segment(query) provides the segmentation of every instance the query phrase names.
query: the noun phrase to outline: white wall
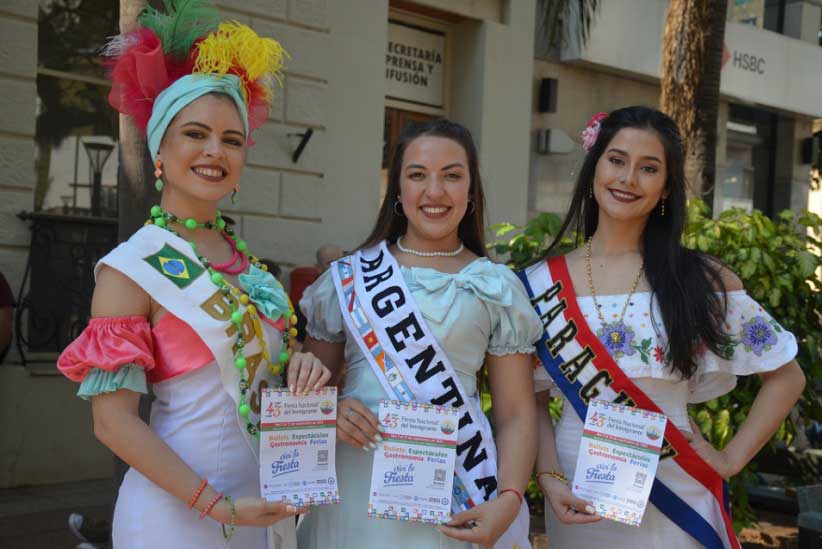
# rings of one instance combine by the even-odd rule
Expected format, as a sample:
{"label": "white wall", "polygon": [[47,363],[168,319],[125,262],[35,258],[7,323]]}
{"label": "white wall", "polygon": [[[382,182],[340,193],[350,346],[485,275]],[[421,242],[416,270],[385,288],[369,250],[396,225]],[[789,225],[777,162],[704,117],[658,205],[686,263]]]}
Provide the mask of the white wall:
{"label": "white wall", "polygon": [[[822,88],[822,49],[817,45],[749,25],[730,22],[726,24],[725,43],[730,57],[722,70],[721,93],[725,98],[734,98],[810,117],[822,117],[822,107],[818,90]],[[664,0],[621,0],[617,2],[604,2],[591,29],[591,39],[582,51],[575,42],[563,51],[562,61],[586,64],[633,74],[640,77],[657,79],[661,76],[662,50],[662,39],[668,2]],[[818,28],[819,20],[817,11],[813,24]]]}
{"label": "white wall", "polygon": [[478,147],[488,210],[486,216],[489,223],[505,221],[520,223],[525,221],[528,209],[528,194],[531,104],[533,67],[533,52],[535,0],[508,2],[502,23],[490,21],[467,21],[456,26],[454,40],[455,47],[452,95],[452,118],[464,124],[472,131]]}

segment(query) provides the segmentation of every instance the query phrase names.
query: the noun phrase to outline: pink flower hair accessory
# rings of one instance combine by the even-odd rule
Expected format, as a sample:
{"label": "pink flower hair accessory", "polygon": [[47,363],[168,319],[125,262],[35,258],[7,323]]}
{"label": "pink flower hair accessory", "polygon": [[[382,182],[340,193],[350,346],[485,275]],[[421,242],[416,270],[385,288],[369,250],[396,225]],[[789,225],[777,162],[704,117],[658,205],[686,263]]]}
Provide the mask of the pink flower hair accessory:
{"label": "pink flower hair accessory", "polygon": [[599,112],[590,119],[586,127],[581,134],[583,142],[582,141],[582,146],[585,151],[589,151],[595,144],[599,134],[601,126],[601,121],[608,117],[608,113],[603,112]]}

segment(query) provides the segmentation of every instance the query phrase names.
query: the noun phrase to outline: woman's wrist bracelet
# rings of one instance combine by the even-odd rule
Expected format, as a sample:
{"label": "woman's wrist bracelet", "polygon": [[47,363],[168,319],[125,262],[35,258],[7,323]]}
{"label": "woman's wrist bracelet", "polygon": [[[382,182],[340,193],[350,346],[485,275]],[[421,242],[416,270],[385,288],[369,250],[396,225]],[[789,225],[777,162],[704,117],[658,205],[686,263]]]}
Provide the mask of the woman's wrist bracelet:
{"label": "woman's wrist bracelet", "polygon": [[568,484],[569,480],[563,473],[555,470],[548,471],[543,471],[536,474],[538,484],[541,476],[547,475],[552,477],[564,483]]}
{"label": "woman's wrist bracelet", "polygon": [[229,496],[224,496],[224,498],[227,502],[230,508],[230,525],[227,531],[225,523],[221,525],[224,538],[226,542],[229,542],[235,531],[236,523],[236,507],[233,499]]}
{"label": "woman's wrist bracelet", "polygon": [[223,493],[218,493],[213,500],[210,501],[202,511],[198,519],[201,520],[205,518],[216,504],[223,498]]}
{"label": "woman's wrist bracelet", "polygon": [[195,493],[191,497],[188,502],[188,509],[192,509],[203,492],[208,483],[207,479],[203,479]]}
{"label": "woman's wrist bracelet", "polygon": [[513,488],[506,488],[504,489],[499,491],[498,493],[498,497],[502,495],[503,493],[510,492],[516,495],[519,501],[520,506],[521,505],[523,500],[523,495],[517,490]]}

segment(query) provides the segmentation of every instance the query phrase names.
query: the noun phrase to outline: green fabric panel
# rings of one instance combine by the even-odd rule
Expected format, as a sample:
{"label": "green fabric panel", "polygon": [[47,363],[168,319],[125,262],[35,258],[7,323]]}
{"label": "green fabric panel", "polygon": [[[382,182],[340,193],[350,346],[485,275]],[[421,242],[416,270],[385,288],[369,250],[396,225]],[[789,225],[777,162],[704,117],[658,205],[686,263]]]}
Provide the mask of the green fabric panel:
{"label": "green fabric panel", "polygon": [[127,389],[139,393],[148,394],[148,389],[145,372],[142,367],[132,364],[126,364],[114,372],[93,368],[83,380],[77,393],[79,397],[87,401],[90,397],[105,393],[114,392],[121,389]]}

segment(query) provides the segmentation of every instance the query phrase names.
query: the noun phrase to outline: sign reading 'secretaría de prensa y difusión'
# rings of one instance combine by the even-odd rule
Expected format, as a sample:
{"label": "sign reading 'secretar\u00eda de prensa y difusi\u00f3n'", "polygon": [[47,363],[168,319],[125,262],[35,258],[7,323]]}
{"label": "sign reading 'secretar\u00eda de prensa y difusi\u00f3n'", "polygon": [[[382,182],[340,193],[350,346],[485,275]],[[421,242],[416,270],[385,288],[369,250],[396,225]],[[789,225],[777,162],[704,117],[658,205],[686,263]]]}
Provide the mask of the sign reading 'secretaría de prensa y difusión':
{"label": "sign reading 'secretar\u00eda de prensa y difusi\u00f3n'", "polygon": [[389,22],[385,61],[386,94],[388,98],[439,108],[444,106],[444,83],[446,38],[444,33],[393,20]]}

